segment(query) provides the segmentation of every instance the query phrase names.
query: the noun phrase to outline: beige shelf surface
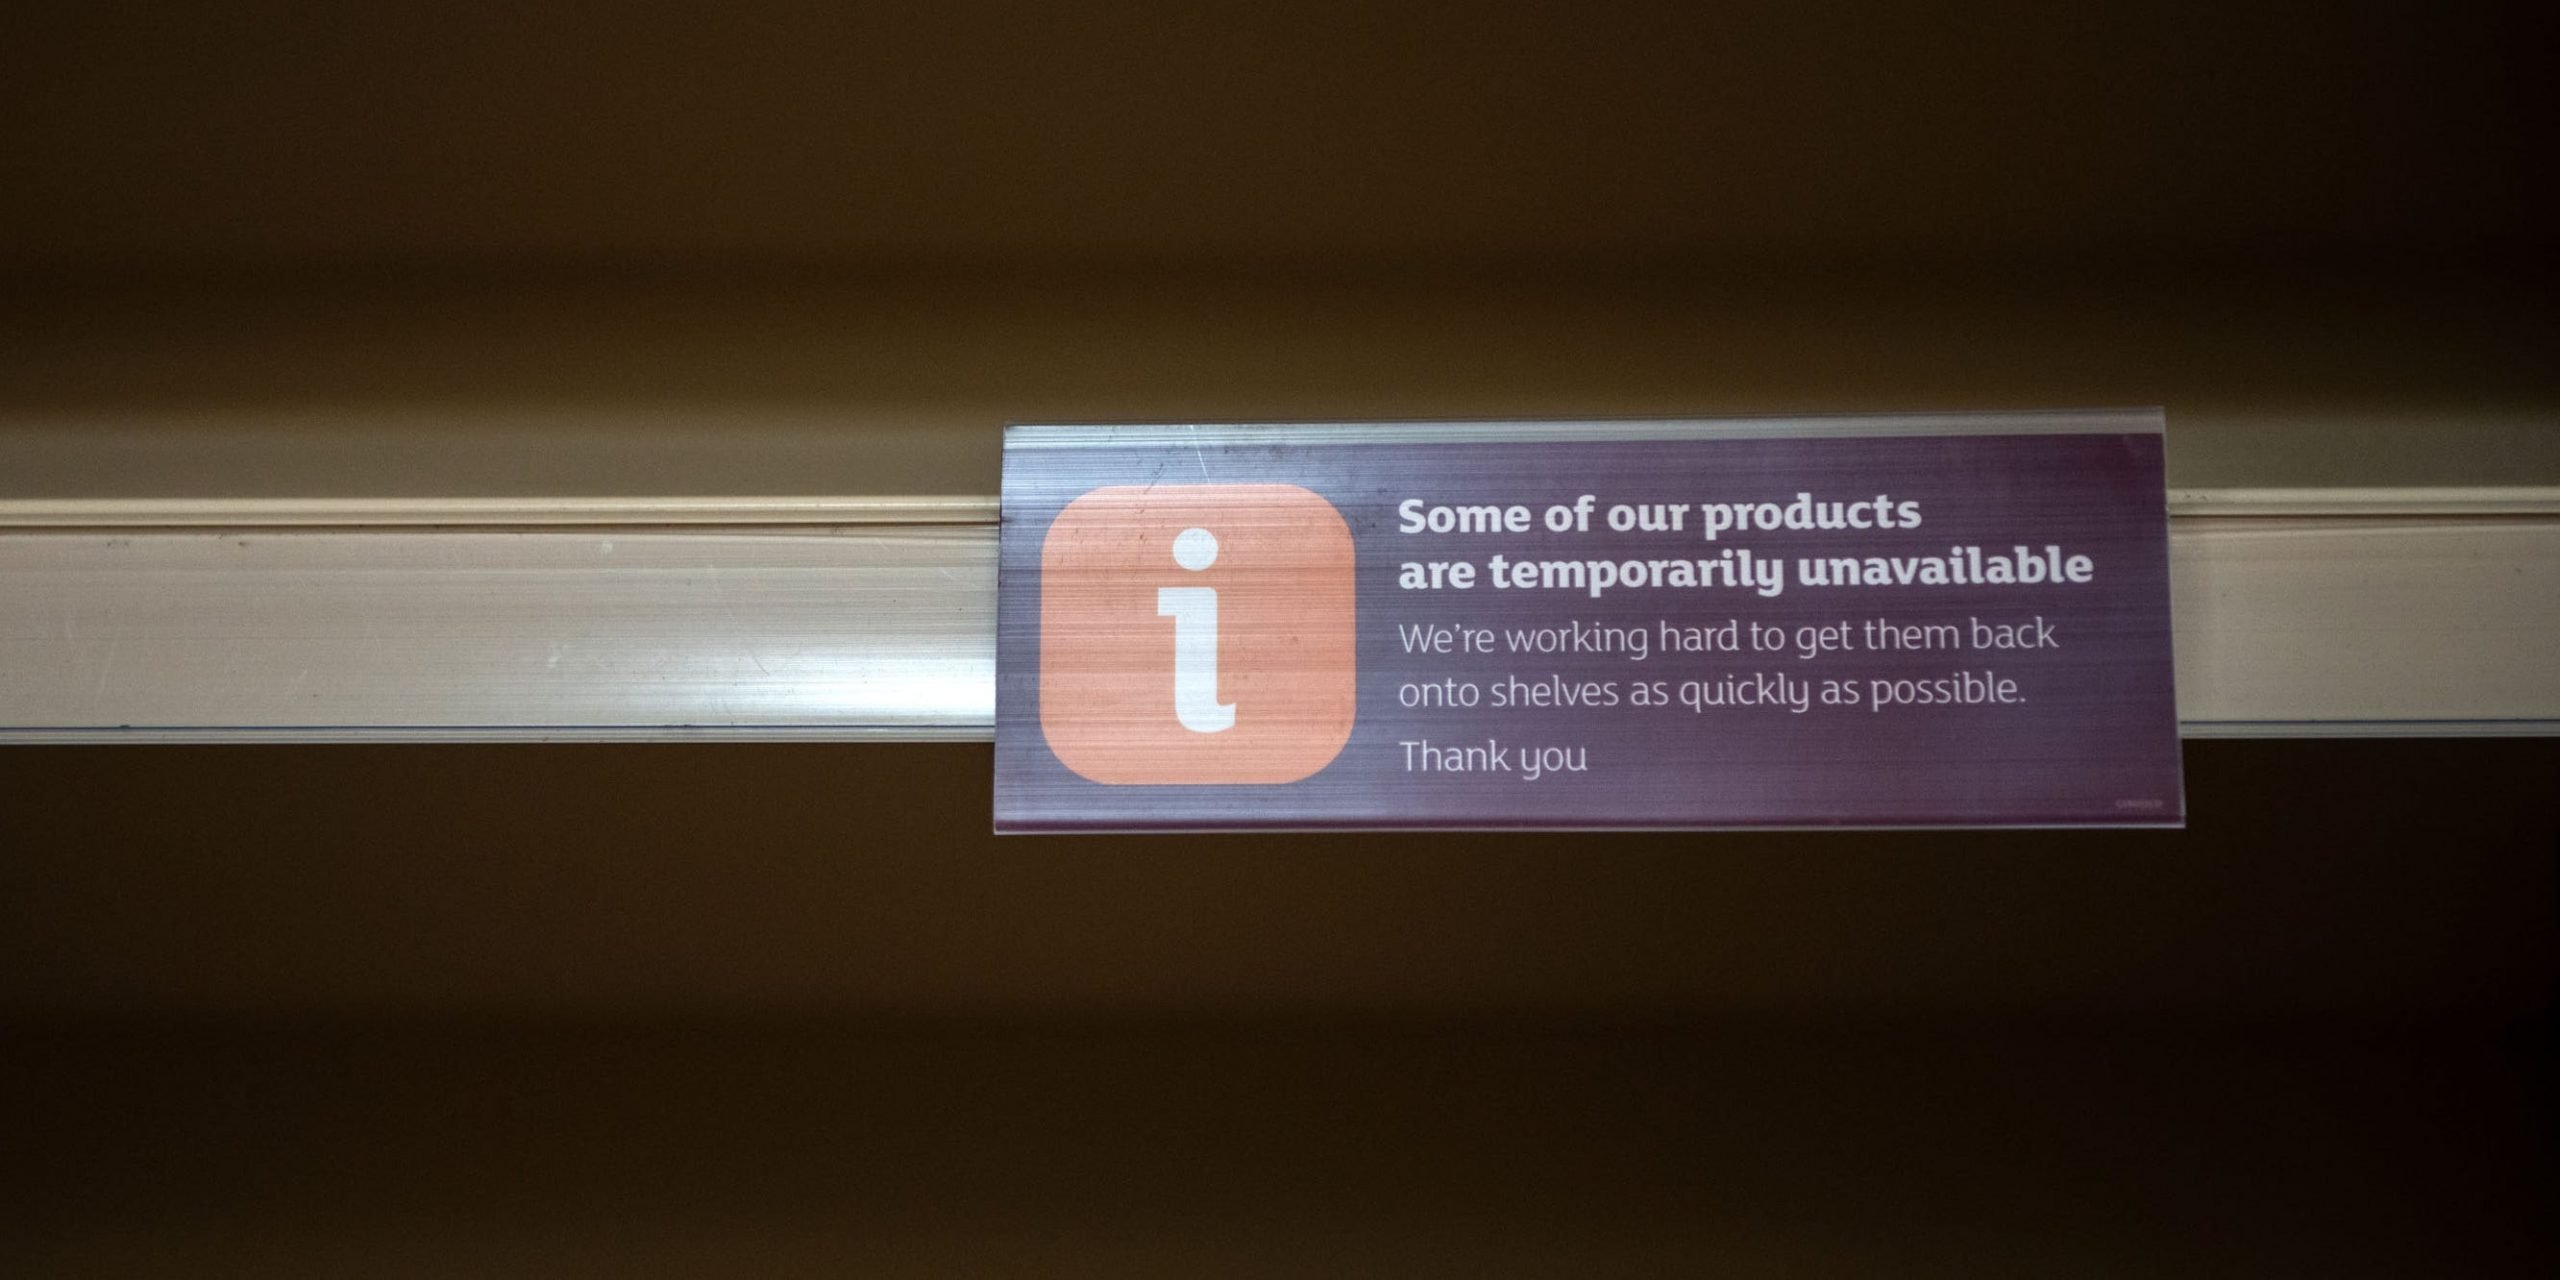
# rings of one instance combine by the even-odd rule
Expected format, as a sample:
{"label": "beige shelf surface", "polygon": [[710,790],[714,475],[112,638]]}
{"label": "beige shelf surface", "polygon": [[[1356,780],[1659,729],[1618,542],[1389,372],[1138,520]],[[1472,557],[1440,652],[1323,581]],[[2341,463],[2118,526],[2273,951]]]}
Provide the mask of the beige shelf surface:
{"label": "beige shelf surface", "polygon": [[[0,539],[0,735],[37,740],[636,738],[986,738],[992,729],[995,677],[995,527],[982,521],[804,524],[805,507],[784,503],[771,520],[715,525],[662,524],[505,527],[234,527],[21,528]],[[2292,513],[2181,515],[2172,522],[2172,564],[2181,716],[2190,734],[2537,733],[2560,729],[2560,674],[2546,658],[2560,615],[2560,496],[2508,489],[2485,496],[2471,515],[2454,496],[2366,495],[2381,514],[2354,514],[2357,496],[2186,494],[2181,509]]]}
{"label": "beige shelf surface", "polygon": [[992,517],[1002,425],[1011,421],[1235,421],[1717,414],[2163,405],[2168,415],[2182,713],[2191,733],[2536,732],[2560,723],[2560,676],[2542,656],[2560,611],[2560,324],[2526,292],[2486,284],[2262,276],[1442,270],[1435,273],[980,273],[546,277],[530,272],[20,290],[0,313],[0,726],[36,738],[985,736],[992,706]]}

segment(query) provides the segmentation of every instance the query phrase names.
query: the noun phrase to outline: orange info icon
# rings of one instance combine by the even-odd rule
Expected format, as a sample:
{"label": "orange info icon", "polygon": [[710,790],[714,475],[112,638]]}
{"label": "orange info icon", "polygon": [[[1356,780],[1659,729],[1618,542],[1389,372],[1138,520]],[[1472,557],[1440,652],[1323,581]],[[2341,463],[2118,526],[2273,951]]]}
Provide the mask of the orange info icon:
{"label": "orange info icon", "polygon": [[1062,763],[1087,780],[1108,784],[1277,784],[1310,777],[1335,759],[1351,734],[1356,708],[1355,555],[1351,530],[1329,501],[1296,485],[1107,486],[1074,499],[1054,520],[1041,551],[1039,707],[1044,738]]}

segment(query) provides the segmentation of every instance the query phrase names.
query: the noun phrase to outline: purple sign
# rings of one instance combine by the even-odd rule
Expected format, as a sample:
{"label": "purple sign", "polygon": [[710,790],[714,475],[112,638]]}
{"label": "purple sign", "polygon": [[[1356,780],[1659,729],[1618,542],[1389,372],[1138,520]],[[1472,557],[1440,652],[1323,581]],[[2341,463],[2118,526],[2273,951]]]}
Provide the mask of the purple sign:
{"label": "purple sign", "polygon": [[2172,663],[2161,415],[2145,411],[1582,424],[1528,423],[1012,428],[1006,439],[1001,542],[996,799],[997,830],[2182,825],[2184,815]]}

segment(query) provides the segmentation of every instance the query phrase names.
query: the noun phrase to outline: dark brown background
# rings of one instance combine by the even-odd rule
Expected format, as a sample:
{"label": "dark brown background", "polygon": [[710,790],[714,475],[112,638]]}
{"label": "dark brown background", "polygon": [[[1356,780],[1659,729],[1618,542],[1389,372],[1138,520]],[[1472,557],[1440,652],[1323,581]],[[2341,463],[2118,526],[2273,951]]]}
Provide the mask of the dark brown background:
{"label": "dark brown background", "polygon": [[2552,83],[2530,5],[2249,3],[1789,0],[1718,3],[1129,1],[1064,8],[1021,0],[747,0],[714,8],[574,0],[325,4],[85,2],[15,5],[0,65],[0,262],[49,267],[302,269],[491,262],[612,269],[673,261],[850,265],[1256,262],[1391,268],[1438,260],[1574,268],[1598,259],[1983,264],[2130,256],[2231,265],[2273,256],[2349,267],[2458,258],[2499,265],[2550,243]]}
{"label": "dark brown background", "polygon": [[10,748],[0,782],[13,848],[0,865],[0,1003],[22,1011],[180,1015],[1165,1016],[1867,1020],[2018,1018],[2039,1025],[2523,1026],[2542,1017],[2553,991],[2557,743],[2516,741],[2189,742],[2190,831],[1571,835],[1438,834],[996,838],[989,834],[990,748],[975,745]]}
{"label": "dark brown background", "polygon": [[[2557,1259],[2548,1031],[2556,944],[2551,742],[2190,743],[2187,833],[991,841],[985,747],[47,748],[0,751],[0,1268],[13,1274],[970,1273],[2550,1274]],[[0,41],[0,255],[10,411],[237,408],[308,442],[295,484],[350,485],[385,468],[357,427],[414,408],[460,432],[533,405],[591,435],[512,492],[606,483],[644,410],[701,414],[816,393],[877,411],[845,431],[932,431],[994,491],[992,430],[1007,417],[1553,413],[1847,407],[1971,407],[2095,384],[2121,399],[2307,414],[2226,484],[2469,475],[2416,439],[2342,461],[2317,425],[2389,406],[2497,411],[2490,392],[2547,389],[2553,79],[2531,6],[2487,4],[1210,4],[647,4],[18,4]],[[1938,314],[1944,284],[2006,331],[2058,331],[2067,373],[1877,321]],[[1138,287],[1165,301],[1087,325],[1085,297]],[[2372,306],[2405,318],[2386,343],[2330,319]],[[834,322],[838,284],[890,278]]]}
{"label": "dark brown background", "polygon": [[15,1102],[0,1249],[41,1269],[299,1272],[1275,1273],[1742,1274],[2544,1274],[2555,1257],[2548,1030],[2555,945],[2553,742],[2191,742],[2188,832],[993,839],[986,747],[14,748],[0,777],[13,851],[0,867],[0,1082]]}

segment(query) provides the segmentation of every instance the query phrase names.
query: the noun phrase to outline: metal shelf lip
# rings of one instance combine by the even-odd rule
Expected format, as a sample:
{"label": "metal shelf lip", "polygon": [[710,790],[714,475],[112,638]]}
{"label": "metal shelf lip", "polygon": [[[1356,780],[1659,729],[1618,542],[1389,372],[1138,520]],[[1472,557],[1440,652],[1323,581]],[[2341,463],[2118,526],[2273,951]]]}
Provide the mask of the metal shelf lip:
{"label": "metal shelf lip", "polygon": [[364,528],[601,526],[608,527],[691,526],[758,527],[784,525],[934,525],[994,523],[997,499],[972,495],[856,496],[852,497],[258,498],[157,499],[0,499],[0,530],[46,528]]}
{"label": "metal shelf lip", "polygon": [[2191,739],[2292,739],[2422,737],[2540,737],[2560,734],[2560,717],[2433,720],[2243,721],[2181,720],[2181,737]]}
{"label": "metal shelf lip", "polygon": [[504,743],[678,743],[682,742],[985,743],[994,740],[992,721],[957,725],[767,724],[743,725],[296,725],[292,726],[124,725],[109,727],[0,727],[0,745],[314,745]]}
{"label": "metal shelf lip", "polygon": [[[996,506],[987,497],[929,498],[59,504],[0,528],[0,742],[255,742],[760,740],[982,741],[991,732],[995,684]],[[2560,733],[2560,665],[2548,661],[2549,637],[2560,632],[2560,490],[2202,490],[2172,495],[2172,571],[2181,718],[2188,736],[2499,735]]]}
{"label": "metal shelf lip", "polygon": [[[0,499],[0,529],[364,528],[723,527],[995,524],[999,515],[998,499],[990,495],[676,497],[410,498]],[[2377,488],[2229,488],[2172,490],[2167,497],[2172,517],[2369,517],[2560,516],[2560,486]]]}
{"label": "metal shelf lip", "polygon": [[2231,488],[2172,490],[2167,498],[2171,517],[2280,517],[2335,516],[2364,518],[2502,516],[2560,516],[2560,486],[2337,488]]}

